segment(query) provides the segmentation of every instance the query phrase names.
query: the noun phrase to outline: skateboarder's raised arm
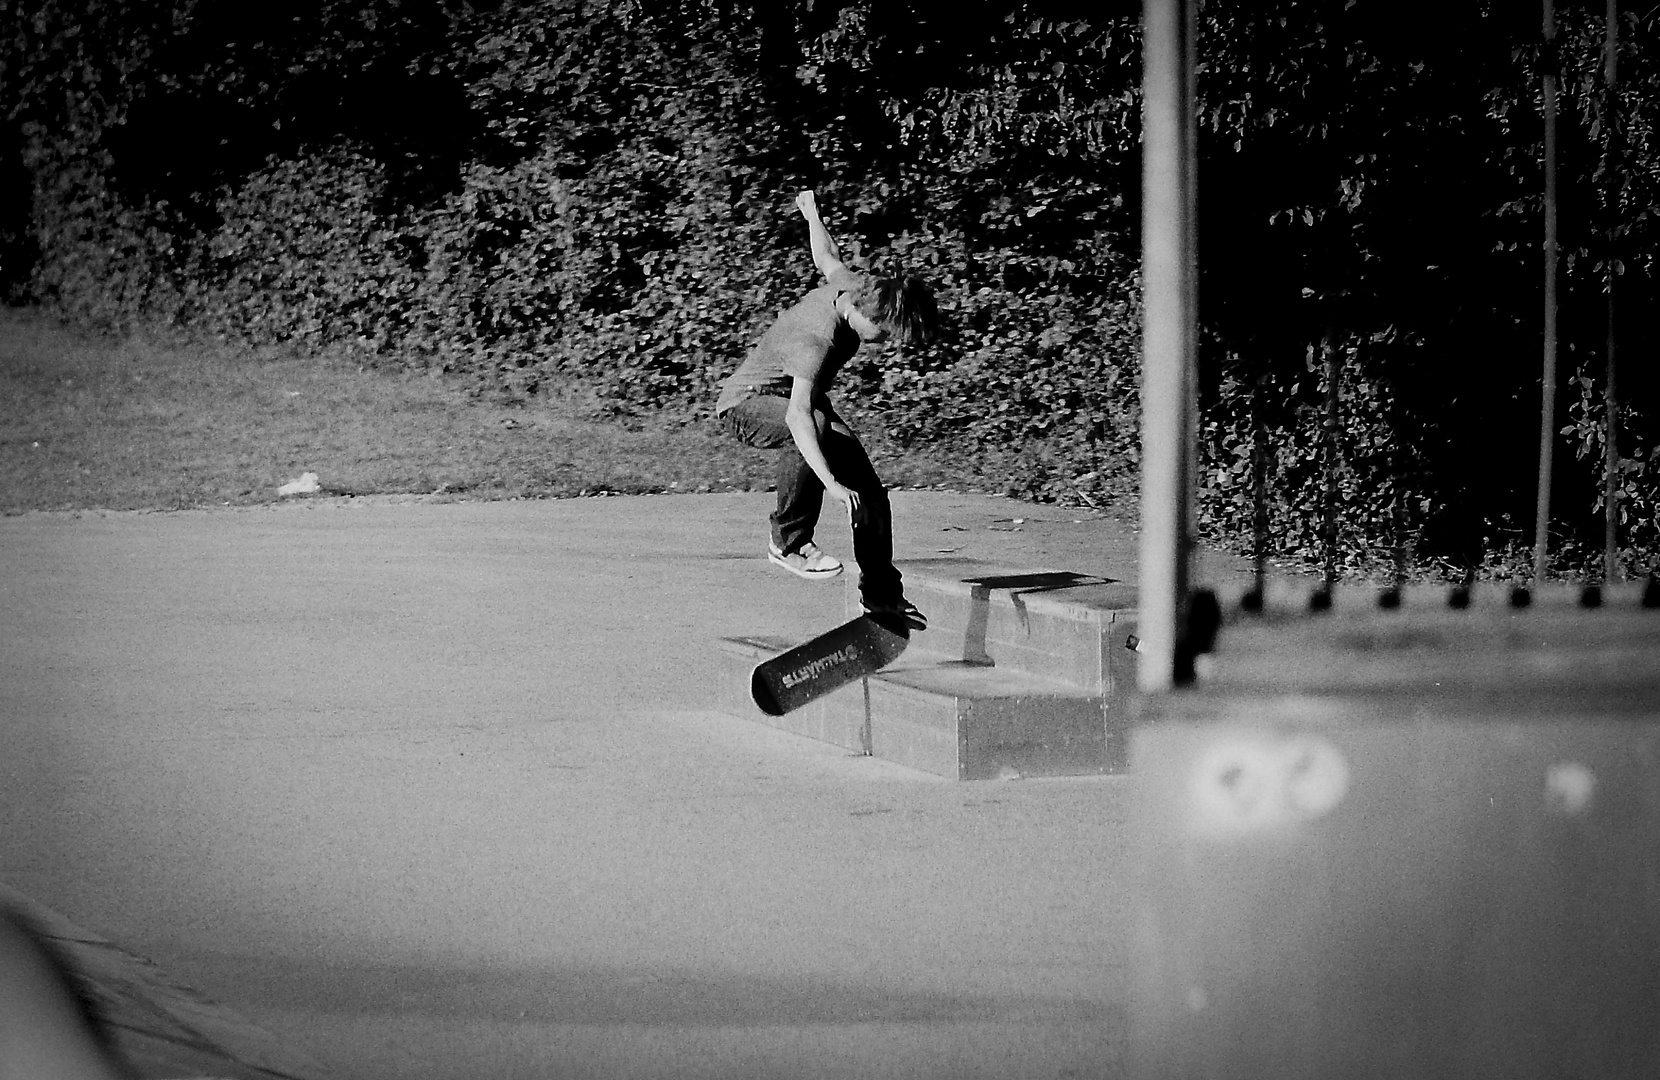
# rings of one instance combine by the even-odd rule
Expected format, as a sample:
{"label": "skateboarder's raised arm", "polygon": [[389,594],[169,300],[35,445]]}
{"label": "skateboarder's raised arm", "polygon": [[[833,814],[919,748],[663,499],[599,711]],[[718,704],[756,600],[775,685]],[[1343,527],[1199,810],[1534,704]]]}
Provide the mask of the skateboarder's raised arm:
{"label": "skateboarder's raised arm", "polygon": [[815,195],[811,190],[799,193],[796,199],[796,205],[807,223],[809,231],[809,243],[815,265],[823,276],[829,280],[837,271],[845,272],[846,268],[840,257],[838,244],[825,227],[817,209]]}

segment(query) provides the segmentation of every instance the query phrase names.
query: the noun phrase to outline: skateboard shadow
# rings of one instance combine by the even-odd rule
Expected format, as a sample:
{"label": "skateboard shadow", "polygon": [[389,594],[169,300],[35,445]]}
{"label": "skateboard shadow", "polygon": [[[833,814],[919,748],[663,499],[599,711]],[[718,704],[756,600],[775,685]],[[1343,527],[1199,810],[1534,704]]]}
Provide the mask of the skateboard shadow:
{"label": "skateboard shadow", "polygon": [[[1022,573],[990,574],[957,577],[963,583],[988,589],[1005,589],[1023,592],[1051,591],[1078,587],[1117,584],[1123,580],[1104,576],[1058,571],[1035,571]],[[962,573],[965,569],[984,567],[984,563],[960,557],[905,559],[903,565],[947,578]]]}
{"label": "skateboard shadow", "polygon": [[985,576],[959,579],[965,583],[984,590],[1003,589],[1025,593],[1058,590],[1077,587],[1117,583],[1119,579],[1068,572],[1039,572],[1031,573]]}

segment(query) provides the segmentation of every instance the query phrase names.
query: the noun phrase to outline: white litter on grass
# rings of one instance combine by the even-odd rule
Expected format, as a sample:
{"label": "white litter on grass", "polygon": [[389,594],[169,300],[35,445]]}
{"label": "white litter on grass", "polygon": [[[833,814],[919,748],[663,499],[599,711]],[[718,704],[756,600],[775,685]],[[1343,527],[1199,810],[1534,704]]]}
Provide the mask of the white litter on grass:
{"label": "white litter on grass", "polygon": [[278,496],[286,496],[315,493],[320,490],[317,473],[305,472],[297,479],[289,482],[278,488]]}

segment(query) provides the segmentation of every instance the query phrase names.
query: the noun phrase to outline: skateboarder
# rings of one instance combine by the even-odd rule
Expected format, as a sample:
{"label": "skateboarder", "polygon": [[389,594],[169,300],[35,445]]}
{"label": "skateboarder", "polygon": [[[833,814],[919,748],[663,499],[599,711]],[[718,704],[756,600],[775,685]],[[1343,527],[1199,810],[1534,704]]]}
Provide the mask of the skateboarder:
{"label": "skateboarder", "polygon": [[897,615],[916,630],[926,627],[924,617],[903,597],[900,573],[893,567],[891,515],[887,493],[857,438],[826,396],[835,376],[864,342],[879,342],[891,336],[906,345],[920,344],[932,337],[938,318],[933,294],[920,279],[878,277],[852,272],[841,262],[838,245],[821,220],[812,191],[800,193],[795,203],[808,225],[811,255],[825,282],[779,316],[723,387],[715,412],[745,445],[778,450],[776,511],[771,515],[770,561],[808,580],[825,579],[841,573],[842,563],[813,544],[814,530],[826,492],[846,509],[852,529],[853,553],[860,569],[859,591],[867,612]]}

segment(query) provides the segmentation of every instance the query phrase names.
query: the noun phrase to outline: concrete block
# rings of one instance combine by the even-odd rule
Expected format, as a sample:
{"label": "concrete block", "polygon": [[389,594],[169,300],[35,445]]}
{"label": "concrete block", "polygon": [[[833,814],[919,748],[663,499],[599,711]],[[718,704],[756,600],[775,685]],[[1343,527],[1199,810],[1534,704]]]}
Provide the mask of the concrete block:
{"label": "concrete block", "polygon": [[1059,683],[1001,669],[955,664],[917,666],[910,664],[888,669],[869,680],[869,707],[873,755],[954,779],[972,780],[1014,775],[1027,777],[1094,774],[1121,770],[1125,757],[1122,726],[1109,728],[1104,700]]}
{"label": "concrete block", "polygon": [[781,717],[768,717],[749,698],[749,675],[754,665],[794,644],[774,637],[721,638],[716,652],[720,707],[737,716],[952,779],[988,779],[1012,774],[1027,777],[1094,774],[1121,771],[1125,761],[1123,710],[1073,686],[1011,670],[938,661],[909,651],[895,666]]}
{"label": "concrete block", "polygon": [[[1133,656],[1125,645],[1135,626],[1136,588],[1121,582],[1067,572],[1013,568],[966,559],[899,560],[907,595],[928,617],[930,628],[912,635],[911,651],[944,659],[1010,669],[1065,682],[1097,696],[1129,693],[1134,685]],[[859,610],[855,575],[849,575],[848,611]]]}

